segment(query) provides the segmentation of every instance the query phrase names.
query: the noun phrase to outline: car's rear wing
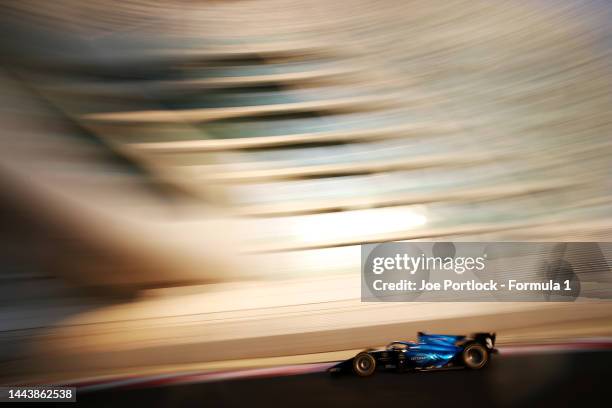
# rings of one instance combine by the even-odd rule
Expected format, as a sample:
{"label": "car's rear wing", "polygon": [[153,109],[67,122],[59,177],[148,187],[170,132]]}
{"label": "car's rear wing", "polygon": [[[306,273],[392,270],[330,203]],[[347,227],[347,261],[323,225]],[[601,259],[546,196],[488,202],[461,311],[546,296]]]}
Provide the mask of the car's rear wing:
{"label": "car's rear wing", "polygon": [[496,337],[496,333],[478,332],[471,335],[471,337],[477,342],[481,344],[485,347],[492,352],[496,352],[495,345]]}

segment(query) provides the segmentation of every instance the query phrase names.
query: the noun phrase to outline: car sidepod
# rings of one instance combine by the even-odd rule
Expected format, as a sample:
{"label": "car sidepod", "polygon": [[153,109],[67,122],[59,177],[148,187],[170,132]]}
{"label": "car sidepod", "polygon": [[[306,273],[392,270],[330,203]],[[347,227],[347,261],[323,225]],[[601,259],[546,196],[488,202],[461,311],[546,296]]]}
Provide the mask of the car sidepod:
{"label": "car sidepod", "polygon": [[455,357],[461,353],[462,348],[451,344],[419,343],[410,347],[407,354],[409,364],[417,368],[439,368],[446,367],[454,363]]}

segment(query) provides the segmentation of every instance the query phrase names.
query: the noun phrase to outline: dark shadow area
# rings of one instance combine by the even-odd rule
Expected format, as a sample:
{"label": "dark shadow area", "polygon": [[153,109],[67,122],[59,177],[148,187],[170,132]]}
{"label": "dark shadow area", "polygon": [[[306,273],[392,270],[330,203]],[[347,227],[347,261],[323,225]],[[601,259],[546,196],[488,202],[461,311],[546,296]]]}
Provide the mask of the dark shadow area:
{"label": "dark shadow area", "polygon": [[116,390],[78,394],[78,402],[88,406],[173,406],[255,407],[276,406],[309,407],[324,406],[348,407],[439,406],[483,407],[502,406],[581,406],[606,400],[608,395],[608,384],[612,371],[612,352],[583,352],[579,353],[559,353],[512,356],[499,356],[487,369],[479,371],[445,371],[418,373],[378,373],[368,378],[359,378],[349,375],[333,377],[323,373],[275,378],[264,378],[172,386],[146,389]]}

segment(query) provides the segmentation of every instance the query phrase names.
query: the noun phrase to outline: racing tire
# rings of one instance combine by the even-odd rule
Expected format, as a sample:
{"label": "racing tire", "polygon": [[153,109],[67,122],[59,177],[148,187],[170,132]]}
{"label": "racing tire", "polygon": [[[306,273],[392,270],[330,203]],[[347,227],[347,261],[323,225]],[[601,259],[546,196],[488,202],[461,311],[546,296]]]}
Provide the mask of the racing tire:
{"label": "racing tire", "polygon": [[465,345],[462,355],[463,362],[466,368],[473,370],[483,369],[487,364],[489,360],[489,353],[487,349],[479,343],[473,342]]}
{"label": "racing tire", "polygon": [[355,374],[361,377],[366,377],[370,376],[375,373],[376,367],[376,361],[373,356],[366,352],[362,352],[357,355],[353,360],[353,370]]}

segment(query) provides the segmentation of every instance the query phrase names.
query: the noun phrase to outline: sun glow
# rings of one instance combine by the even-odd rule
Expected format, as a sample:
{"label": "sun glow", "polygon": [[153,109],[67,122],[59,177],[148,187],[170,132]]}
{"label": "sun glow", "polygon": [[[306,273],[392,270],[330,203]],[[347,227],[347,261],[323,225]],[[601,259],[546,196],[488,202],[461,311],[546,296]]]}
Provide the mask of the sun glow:
{"label": "sun glow", "polygon": [[389,233],[414,229],[426,224],[427,220],[421,209],[397,207],[399,208],[373,209],[343,212],[295,218],[293,231],[298,240],[308,243],[314,243],[322,241],[327,241],[364,238]]}

